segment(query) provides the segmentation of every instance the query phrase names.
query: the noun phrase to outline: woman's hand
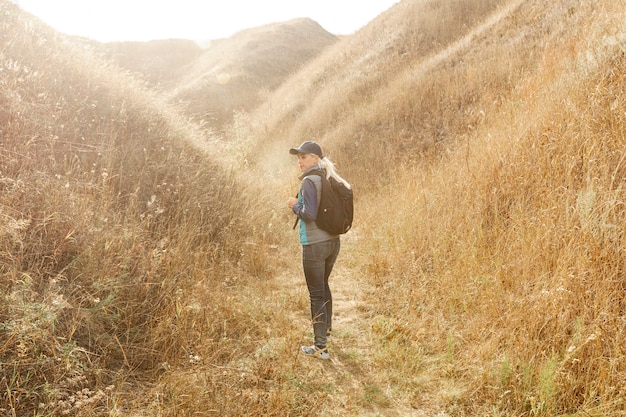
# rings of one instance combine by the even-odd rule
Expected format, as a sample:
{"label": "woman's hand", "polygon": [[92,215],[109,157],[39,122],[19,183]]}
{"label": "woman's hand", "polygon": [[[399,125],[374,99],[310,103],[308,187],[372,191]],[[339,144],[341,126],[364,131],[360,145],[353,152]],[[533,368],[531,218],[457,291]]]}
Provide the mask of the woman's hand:
{"label": "woman's hand", "polygon": [[287,203],[290,209],[298,202],[297,198],[292,197],[290,198],[289,199]]}

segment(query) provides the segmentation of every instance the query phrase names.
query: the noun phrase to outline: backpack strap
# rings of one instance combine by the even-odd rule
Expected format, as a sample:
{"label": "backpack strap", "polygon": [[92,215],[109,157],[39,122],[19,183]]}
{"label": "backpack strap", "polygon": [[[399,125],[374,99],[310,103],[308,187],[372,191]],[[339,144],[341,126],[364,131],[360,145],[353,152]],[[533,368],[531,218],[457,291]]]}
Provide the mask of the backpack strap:
{"label": "backpack strap", "polygon": [[[292,230],[296,228],[299,220],[299,216],[297,215],[296,214],[296,219],[293,226]],[[298,196],[298,194],[296,194],[296,199]]]}

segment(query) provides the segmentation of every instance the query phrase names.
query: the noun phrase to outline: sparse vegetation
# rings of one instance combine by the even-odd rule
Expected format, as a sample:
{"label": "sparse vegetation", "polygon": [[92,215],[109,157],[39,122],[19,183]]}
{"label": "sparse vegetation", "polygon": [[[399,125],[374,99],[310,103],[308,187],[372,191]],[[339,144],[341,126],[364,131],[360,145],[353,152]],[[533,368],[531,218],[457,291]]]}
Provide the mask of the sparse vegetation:
{"label": "sparse vegetation", "polygon": [[337,37],[329,33],[316,22],[307,18],[301,18],[242,31],[223,41],[216,42],[191,64],[184,68],[185,72],[168,91],[171,100],[181,102],[186,113],[198,120],[220,129],[231,124],[236,113],[251,111],[264,101],[268,93],[272,91],[309,61],[323,50],[337,41]]}
{"label": "sparse vegetation", "polygon": [[187,66],[199,58],[204,51],[197,43],[191,40],[175,39],[165,39],[163,40],[154,40],[147,42],[112,42],[103,44],[93,41],[86,41],[95,51],[99,51],[105,59],[111,60],[124,68],[145,79],[155,87],[161,90],[172,88],[172,84],[184,76],[187,70]]}
{"label": "sparse vegetation", "polygon": [[[404,0],[353,36],[337,41],[277,88],[240,91],[246,97],[263,97],[257,110],[238,113],[224,136],[210,123],[197,123],[150,85],[102,60],[96,46],[58,34],[5,0],[0,4],[0,416],[240,416],[378,416],[550,416],[625,415],[624,244],[626,69],[624,1],[544,1]],[[355,228],[345,235],[333,283],[336,316],[330,362],[312,361],[299,355],[297,347],[308,337],[307,295],[300,275],[298,242],[291,232],[286,200],[298,182],[286,150],[305,139],[319,140],[357,193]]]}

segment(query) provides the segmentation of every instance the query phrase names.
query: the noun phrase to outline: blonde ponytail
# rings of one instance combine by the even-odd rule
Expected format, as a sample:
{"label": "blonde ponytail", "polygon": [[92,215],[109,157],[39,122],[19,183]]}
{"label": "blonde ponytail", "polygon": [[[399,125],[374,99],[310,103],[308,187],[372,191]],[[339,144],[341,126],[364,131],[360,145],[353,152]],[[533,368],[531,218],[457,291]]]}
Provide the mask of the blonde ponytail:
{"label": "blonde ponytail", "polygon": [[320,158],[319,163],[320,167],[324,168],[326,172],[327,180],[331,177],[335,178],[338,181],[343,183],[347,188],[351,189],[351,185],[336,172],[336,169],[332,161],[328,157]]}

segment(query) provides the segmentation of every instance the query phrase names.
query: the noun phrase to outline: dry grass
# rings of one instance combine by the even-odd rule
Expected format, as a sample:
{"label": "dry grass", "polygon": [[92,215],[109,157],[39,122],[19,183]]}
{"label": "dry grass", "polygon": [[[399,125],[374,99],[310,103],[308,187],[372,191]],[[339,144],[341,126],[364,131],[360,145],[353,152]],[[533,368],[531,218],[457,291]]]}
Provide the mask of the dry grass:
{"label": "dry grass", "polygon": [[197,148],[220,149],[133,79],[120,74],[68,40],[25,15],[9,2],[1,2],[0,85],[2,215],[0,219],[1,304],[0,351],[0,408],[5,415],[97,415],[113,413],[125,404],[134,380],[150,380],[166,367],[186,362],[188,351],[212,338],[220,337],[204,306],[216,305],[226,287],[246,279],[240,275],[256,269],[238,245],[232,246],[225,237],[231,234],[245,237],[245,223],[240,215],[249,203],[234,200],[234,176]]}
{"label": "dry grass", "polygon": [[[429,79],[416,81],[410,77],[418,78],[423,64],[446,48],[449,44],[464,36],[500,4],[499,0],[478,2],[468,1],[438,2],[420,0],[402,2],[385,13],[376,21],[361,30],[357,36],[349,38],[330,48],[287,82],[266,101],[249,124],[250,136],[262,143],[270,143],[267,149],[248,156],[249,160],[256,161],[271,157],[294,141],[314,139],[320,142],[348,171],[368,184],[376,184],[390,165],[404,162],[397,160],[398,155],[408,150],[418,153],[434,140],[441,141],[459,126],[465,126],[466,114],[457,110],[474,98],[471,91],[459,90],[456,80],[451,83],[448,72],[431,74],[434,84]],[[450,119],[450,132],[443,122]],[[370,160],[372,154],[377,154],[377,159]],[[367,165],[359,162],[369,160]]]}
{"label": "dry grass", "polygon": [[203,54],[190,65],[169,92],[172,101],[179,101],[184,104],[186,113],[201,121],[220,127],[231,123],[235,114],[252,110],[265,100],[268,94],[324,49],[336,42],[337,38],[311,19],[301,18],[242,31],[227,39],[221,40],[205,50]]}
{"label": "dry grass", "polygon": [[[402,331],[411,335],[403,348],[410,354],[417,345],[437,354],[436,368],[427,369],[430,377],[452,382],[461,391],[440,405],[454,414],[539,415],[573,414],[620,415],[623,409],[623,350],[623,231],[622,226],[623,176],[623,54],[616,5],[602,4],[591,6],[571,3],[544,10],[541,25],[552,28],[537,62],[528,61],[538,50],[528,37],[518,39],[515,57],[493,61],[474,58],[478,50],[463,55],[465,73],[501,79],[502,68],[493,62],[507,62],[509,72],[504,77],[516,81],[514,89],[482,80],[477,102],[485,119],[464,129],[454,129],[462,140],[447,145],[447,154],[417,160],[410,170],[392,170],[394,179],[375,213],[389,209],[384,202],[403,201],[388,217],[393,220],[372,230],[371,261],[364,268],[385,283],[387,305],[380,310],[390,321],[411,323]],[[534,20],[541,14],[535,5],[524,5],[514,20],[525,31],[521,15]],[[399,361],[395,373],[409,380],[412,376]],[[375,250],[385,253],[385,267],[381,269]],[[480,100],[503,94],[492,106]],[[595,13],[606,17],[606,21],[587,18]],[[474,87],[473,79],[465,78],[467,91]],[[551,20],[561,19],[565,10],[570,23]],[[499,46],[489,51],[498,57]],[[402,255],[394,261],[388,254]]]}
{"label": "dry grass", "polygon": [[[237,117],[225,141],[189,121],[146,86],[94,57],[92,52],[37,23],[6,1],[0,1],[0,187],[2,194],[0,225],[0,408],[5,415],[316,416],[477,416],[625,415],[624,296],[624,135],[626,107],[623,1],[403,1],[352,37],[343,39],[279,88],[257,111]],[[311,361],[298,355],[297,347],[309,337],[308,301],[299,266],[299,249],[284,202],[298,184],[286,149],[308,138],[320,141],[358,193],[355,228],[343,238],[342,256],[333,277],[337,315],[331,362]]]}
{"label": "dry grass", "polygon": [[103,44],[96,42],[91,42],[92,47],[101,53],[104,58],[114,61],[119,65],[141,77],[160,89],[165,90],[172,87],[188,70],[187,66],[203,54],[203,49],[195,42],[191,40],[173,39],[165,39],[146,42],[114,42]]}
{"label": "dry grass", "polygon": [[[550,4],[511,2],[491,19],[482,14],[463,13],[471,24],[453,26],[467,30],[426,53],[426,57],[405,66],[377,51],[375,42],[369,42],[373,66],[360,77],[341,69],[347,41],[315,62],[271,98],[276,100],[251,121],[252,137],[275,138],[267,153],[271,155],[302,139],[319,139],[353,180],[358,197],[355,253],[355,272],[372,287],[365,298],[370,308],[371,336],[383,350],[373,354],[378,378],[394,388],[383,392],[390,403],[382,407],[391,410],[407,402],[417,408],[409,413],[448,413],[452,415],[503,415],[620,414],[623,409],[623,323],[622,218],[623,114],[623,40],[620,5],[612,3],[585,4],[565,1]],[[418,4],[403,2],[378,21],[392,27],[395,16]],[[391,31],[389,44],[402,48],[400,31]],[[309,85],[322,86],[315,94],[304,92]],[[345,82],[332,81],[349,73],[353,77]],[[307,83],[302,80],[318,80],[325,73],[325,83]],[[352,43],[365,39],[372,24]],[[289,103],[290,111],[282,111],[277,103]],[[358,80],[367,80],[361,89],[353,88]],[[389,39],[379,27],[377,39]]]}

